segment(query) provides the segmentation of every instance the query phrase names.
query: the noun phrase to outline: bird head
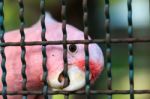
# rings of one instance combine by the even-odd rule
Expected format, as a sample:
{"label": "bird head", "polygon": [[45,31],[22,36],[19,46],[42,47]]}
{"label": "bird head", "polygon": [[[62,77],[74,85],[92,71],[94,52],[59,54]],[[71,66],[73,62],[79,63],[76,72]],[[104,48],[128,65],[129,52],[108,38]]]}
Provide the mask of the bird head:
{"label": "bird head", "polygon": [[[46,49],[47,51],[47,64],[48,72],[47,81],[49,85],[52,89],[68,91],[73,91],[78,90],[82,88],[86,85],[85,74],[86,69],[85,68],[85,55],[84,44],[67,44],[67,64],[68,70],[67,72],[69,80],[68,85],[64,87],[65,79],[65,78],[62,74],[64,67],[64,59],[63,54],[64,50],[63,45],[59,44],[61,45],[47,45]],[[99,76],[103,69],[104,62],[102,50],[101,49],[97,44],[93,43],[88,45],[89,59],[89,66],[90,72],[89,79],[91,83],[94,83],[95,81]],[[46,39],[49,41],[58,41],[63,40],[62,23],[55,21],[47,12],[46,14],[45,22],[46,24]],[[76,28],[72,26],[67,24],[66,26],[67,36],[67,40],[84,40],[84,33]],[[89,39],[91,39],[90,36]]]}

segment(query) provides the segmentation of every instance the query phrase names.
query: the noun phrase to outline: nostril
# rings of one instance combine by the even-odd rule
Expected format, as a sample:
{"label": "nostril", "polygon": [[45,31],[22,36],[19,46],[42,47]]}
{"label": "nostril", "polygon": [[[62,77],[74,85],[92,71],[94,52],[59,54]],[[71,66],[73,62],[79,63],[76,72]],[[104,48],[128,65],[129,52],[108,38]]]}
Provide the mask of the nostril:
{"label": "nostril", "polygon": [[69,87],[70,81],[70,80],[67,74],[66,76],[64,72],[63,72],[61,73],[60,74],[58,78],[58,80],[61,84],[61,82],[64,82],[63,88],[67,87],[68,85]]}
{"label": "nostril", "polygon": [[53,53],[52,56],[55,56]]}
{"label": "nostril", "polygon": [[60,73],[58,80],[61,84],[62,81],[64,81],[64,76],[61,74]]}

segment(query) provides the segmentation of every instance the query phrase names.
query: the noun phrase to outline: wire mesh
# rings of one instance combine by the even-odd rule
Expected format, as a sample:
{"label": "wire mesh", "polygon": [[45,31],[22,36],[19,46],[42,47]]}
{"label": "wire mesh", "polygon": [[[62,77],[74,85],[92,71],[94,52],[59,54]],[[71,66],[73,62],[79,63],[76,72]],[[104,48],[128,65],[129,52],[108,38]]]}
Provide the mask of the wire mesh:
{"label": "wire mesh", "polygon": [[[83,95],[85,94],[87,99],[90,99],[90,95],[101,94],[103,94],[108,95],[108,99],[112,99],[112,95],[121,94],[130,94],[130,99],[134,99],[134,94],[150,94],[150,90],[134,90],[134,66],[133,61],[134,63],[133,56],[133,43],[135,43],[144,42],[142,43],[150,42],[150,38],[134,38],[133,36],[132,15],[132,0],[128,0],[127,2],[128,14],[128,38],[120,39],[111,38],[110,23],[109,5],[110,6],[109,0],[105,0],[105,9],[104,13],[105,17],[105,26],[106,38],[104,39],[98,39],[88,40],[88,13],[87,6],[88,0],[83,0],[83,17],[84,23],[83,21],[84,29],[84,36],[85,40],[67,40],[67,36],[66,25],[67,24],[66,17],[66,5],[67,0],[61,0],[61,5],[62,11],[61,9],[62,20],[62,24],[63,40],[57,41],[47,41],[45,37],[46,30],[45,21],[45,0],[41,0],[40,4],[41,10],[41,25],[42,29],[41,34],[42,41],[26,42],[25,43],[24,23],[25,25],[24,18],[24,7],[23,0],[19,0],[20,12],[20,27],[21,41],[19,42],[6,42],[5,44],[4,37],[5,30],[4,25],[4,14],[3,10],[4,6],[4,1],[0,0],[0,44],[2,60],[1,66],[2,70],[2,80],[3,88],[1,92],[0,90],[0,95],[2,95],[4,99],[7,99],[7,95],[23,95],[23,98],[26,99],[28,94],[29,95],[44,95],[45,99],[48,99],[48,95],[52,95],[61,94],[65,95],[65,99],[68,99],[70,94],[74,94]],[[48,72],[46,65],[47,58],[46,51],[46,46],[49,45],[63,45],[64,53],[63,52],[64,65],[64,69],[62,73],[65,79],[64,87],[68,85],[69,84],[69,80],[67,72],[68,69],[67,64],[67,44],[85,44],[85,56],[86,76],[86,85],[85,90],[81,91],[70,92],[66,91],[52,91],[48,90],[48,85],[46,81],[46,79]],[[106,64],[108,79],[107,77],[108,85],[108,89],[106,90],[91,90],[90,88],[89,73],[90,73],[89,66],[89,61],[88,44],[92,44],[90,43],[98,43],[102,44],[102,43],[106,44],[106,60],[107,58]],[[112,87],[112,75],[111,71],[112,67],[111,62],[111,44],[113,44],[114,43],[127,43],[128,45],[128,49],[129,75],[129,79],[130,89],[128,90],[113,90]],[[43,69],[43,81],[44,83],[43,90],[39,91],[28,91],[26,87],[27,79],[26,72],[25,74],[26,69],[25,52],[26,54],[25,46],[33,46],[36,45],[42,45],[43,65],[42,63]],[[22,51],[21,53],[22,69],[22,74],[23,82],[22,91],[7,91],[6,75],[7,73],[5,66],[6,59],[4,51],[6,46],[20,46]]]}

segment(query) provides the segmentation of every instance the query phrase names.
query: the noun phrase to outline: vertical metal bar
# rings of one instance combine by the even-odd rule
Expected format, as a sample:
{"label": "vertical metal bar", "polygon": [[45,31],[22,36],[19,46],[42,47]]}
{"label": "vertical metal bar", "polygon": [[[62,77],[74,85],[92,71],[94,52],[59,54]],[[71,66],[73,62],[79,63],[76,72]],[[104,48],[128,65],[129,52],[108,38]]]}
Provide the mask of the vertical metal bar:
{"label": "vertical metal bar", "polygon": [[[48,93],[47,95],[48,90],[48,86],[47,79],[48,72],[46,64],[47,62],[46,47],[46,45],[42,45],[42,50],[43,60],[42,64],[43,70],[43,80],[44,84],[43,89],[43,94],[45,99],[48,99]],[[41,14],[41,23],[42,31],[41,35],[42,41],[47,41],[45,37],[46,30],[45,21],[45,0],[41,0],[40,4]]]}
{"label": "vertical metal bar", "polygon": [[69,94],[65,94],[64,99],[69,99]]}
{"label": "vertical metal bar", "polygon": [[[21,51],[22,49],[21,56],[22,67],[22,71],[21,74],[22,72],[23,81],[22,86],[22,90],[26,91],[27,90],[26,85],[27,81],[26,70],[26,63],[25,58],[26,50],[24,45],[26,44],[24,43],[25,41],[24,24],[25,24],[24,19],[24,7],[23,0],[19,0],[18,3],[19,1],[19,8],[20,6],[19,13],[20,23],[20,27],[21,41],[20,39],[21,43]],[[27,95],[23,95],[22,99],[23,97],[23,99],[27,99]]]}
{"label": "vertical metal bar", "polygon": [[[107,81],[108,87],[107,85],[108,89],[108,90],[112,90],[112,73],[111,68],[112,70],[111,54],[111,45],[110,38],[111,40],[110,26],[110,11],[109,13],[110,5],[109,0],[105,0],[105,12],[104,10],[105,14],[105,25],[106,39],[106,57],[107,61],[106,59],[107,74],[108,78]],[[112,94],[110,94],[109,96],[108,94],[108,99],[112,99]]]}
{"label": "vertical metal bar", "polygon": [[[85,67],[86,71],[85,69],[85,74],[86,78],[85,76],[86,81],[86,85],[85,89],[86,93],[86,99],[90,99],[90,81],[89,77],[90,73],[89,62],[89,55],[88,48],[88,44],[84,44],[85,56]],[[83,6],[83,18],[84,32],[84,39],[87,40],[88,40],[88,34],[89,30],[88,25],[88,10],[87,6],[88,0],[83,0],[82,4]]]}
{"label": "vertical metal bar", "polygon": [[[4,53],[5,47],[0,47],[0,51],[2,59],[1,63],[2,73],[2,79],[1,77],[3,86],[2,93],[3,99],[7,99],[7,84],[6,79],[7,71],[5,66],[6,60],[5,51]],[[4,5],[4,1],[2,0],[0,0],[0,41],[1,43],[5,43],[4,36],[5,31],[4,24],[4,10],[3,12]]]}
{"label": "vertical metal bar", "polygon": [[[128,46],[128,56],[129,70],[129,76],[130,90],[130,99],[134,99],[134,71],[133,56],[133,43],[129,43]],[[128,14],[128,36],[129,38],[133,38],[133,28],[132,24],[133,26],[132,21],[132,0],[128,0],[127,2]]]}
{"label": "vertical metal bar", "polygon": [[[64,83],[64,87],[68,86],[69,84],[69,77],[67,71],[68,73],[68,67],[67,52],[67,38],[66,23],[67,23],[66,20],[66,0],[61,0],[61,10],[62,24],[63,39],[63,54],[64,68],[62,73],[65,79]],[[65,95],[64,97],[65,99],[69,99],[69,95]]]}

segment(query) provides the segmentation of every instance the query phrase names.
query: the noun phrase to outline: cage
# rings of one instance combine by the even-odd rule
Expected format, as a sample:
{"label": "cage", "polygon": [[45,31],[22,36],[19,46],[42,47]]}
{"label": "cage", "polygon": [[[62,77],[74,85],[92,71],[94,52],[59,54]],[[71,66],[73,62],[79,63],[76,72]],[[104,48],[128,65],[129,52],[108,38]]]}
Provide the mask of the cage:
{"label": "cage", "polygon": [[[0,92],[1,97],[4,99],[9,99],[8,96],[22,95],[24,99],[30,98],[29,95],[42,95],[46,99],[52,98],[55,99],[71,99],[75,98],[80,99],[80,98],[93,99],[97,99],[101,98],[106,99],[149,99],[150,95],[149,63],[150,50],[149,43],[150,42],[149,33],[150,22],[149,13],[150,8],[149,6],[150,0],[92,0],[94,1],[86,0],[74,0],[66,1],[68,0],[54,1],[42,0],[36,1],[24,0],[0,0],[0,33],[1,65],[1,70],[2,74],[1,79],[2,89]],[[84,90],[74,91],[53,91],[48,89],[48,84],[46,78],[48,74],[48,70],[46,66],[47,58],[46,50],[46,46],[51,45],[63,45],[64,50],[63,55],[64,66],[63,73],[66,82],[64,86],[67,85],[68,79],[67,70],[68,72],[67,53],[67,44],[84,44],[86,61],[85,60],[86,68],[86,79],[85,77],[86,83]],[[25,57],[26,55],[26,46],[35,46],[37,45],[41,45],[42,59],[43,83],[44,83],[43,88],[39,91],[35,90],[29,91],[26,87],[28,77],[26,71],[27,66]],[[6,63],[7,60],[5,50],[9,46],[17,47],[21,47],[21,53],[20,57],[22,65],[21,67],[22,85],[22,91],[11,91],[7,90],[7,86],[8,87],[6,78],[7,74]],[[90,82],[88,78],[90,72],[89,65],[89,57],[88,44],[96,43],[100,45],[103,51],[105,59],[105,67],[103,71],[95,85],[90,85]],[[47,30],[45,24],[45,12],[49,9],[56,19],[62,22],[62,26],[63,40],[57,41],[50,41],[46,40],[45,35]],[[41,41],[25,42],[25,32],[24,30],[26,26],[25,21],[28,27],[29,26],[38,19],[38,16],[41,16]],[[66,28],[68,23],[72,24],[82,30],[83,30],[85,40],[67,40],[67,33]],[[19,27],[21,37],[19,42],[5,42],[4,37],[6,31],[11,30]],[[88,40],[88,35],[92,36],[92,40]]]}

